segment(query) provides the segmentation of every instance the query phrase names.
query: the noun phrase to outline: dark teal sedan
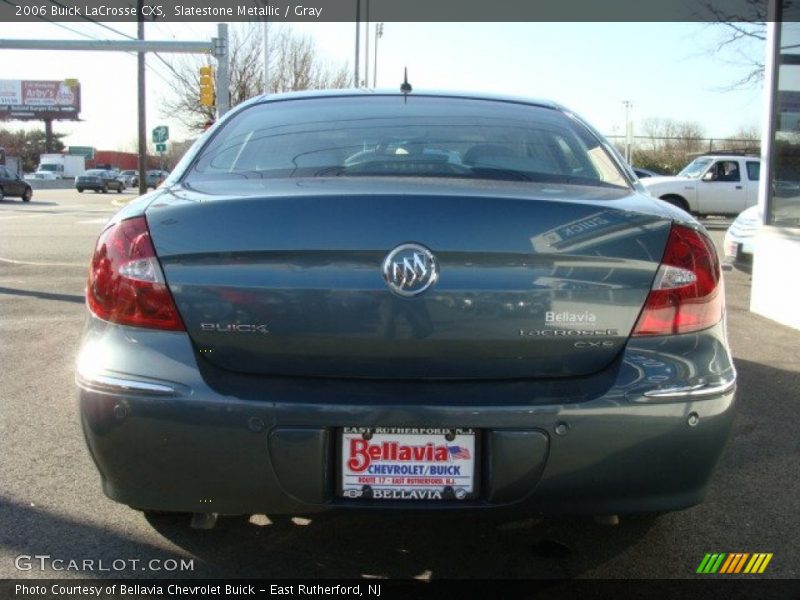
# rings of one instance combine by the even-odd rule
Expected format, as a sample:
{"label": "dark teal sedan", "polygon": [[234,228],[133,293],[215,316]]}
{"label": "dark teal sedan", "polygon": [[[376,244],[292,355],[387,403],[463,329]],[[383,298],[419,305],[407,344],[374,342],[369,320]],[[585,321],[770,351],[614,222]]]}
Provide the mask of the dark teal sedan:
{"label": "dark teal sedan", "polygon": [[620,515],[678,510],[701,502],[734,418],[736,375],[726,337],[724,295],[718,256],[704,228],[688,214],[646,194],[631,169],[608,143],[576,115],[552,102],[471,94],[355,91],[271,95],[241,104],[201,137],[159,189],[125,206],[100,234],[91,260],[87,289],[88,316],[76,368],[83,430],[107,496],[137,509],[193,513],[195,526],[211,526],[218,514],[304,514],[322,511],[411,510],[586,514],[613,520]]}
{"label": "dark teal sedan", "polygon": [[78,192],[82,192],[88,189],[94,190],[96,192],[108,193],[109,189],[113,189],[120,193],[125,189],[125,183],[119,177],[118,173],[113,171],[101,169],[90,169],[75,179],[75,186]]}

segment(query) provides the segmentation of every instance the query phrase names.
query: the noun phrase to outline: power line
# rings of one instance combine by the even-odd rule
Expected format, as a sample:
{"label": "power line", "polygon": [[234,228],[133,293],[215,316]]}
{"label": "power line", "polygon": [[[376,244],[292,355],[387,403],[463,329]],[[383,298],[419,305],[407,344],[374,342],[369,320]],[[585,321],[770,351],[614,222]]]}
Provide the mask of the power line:
{"label": "power line", "polygon": [[[37,18],[44,22],[89,39],[96,40],[100,39],[90,35],[67,26],[59,22],[53,21],[43,16],[36,15]],[[11,6],[20,6],[8,0],[2,0],[2,2]]]}
{"label": "power line", "polygon": [[[173,75],[177,77],[181,80],[185,80],[185,78],[167,61],[158,53],[154,51],[153,55],[164,65],[171,71]],[[117,34],[132,40],[136,39],[136,38],[92,19],[88,17],[84,17],[84,19],[93,24],[101,26]],[[151,65],[147,65],[150,69],[152,71],[158,74],[166,83],[170,83],[154,69]],[[152,24],[160,27],[160,23],[153,21]],[[60,4],[55,0],[48,0],[54,4]],[[174,34],[172,39],[175,39]]]}
{"label": "power line", "polygon": [[89,39],[98,40],[99,38],[94,37],[62,24],[63,23],[48,20],[44,19],[46,23],[47,22],[58,27],[76,34],[81,35]]}
{"label": "power line", "polygon": [[[121,35],[130,39],[136,39],[113,28],[84,15],[79,15],[82,19],[90,23],[97,25],[115,33]],[[57,0],[47,0],[52,4],[65,9],[69,8]]]}

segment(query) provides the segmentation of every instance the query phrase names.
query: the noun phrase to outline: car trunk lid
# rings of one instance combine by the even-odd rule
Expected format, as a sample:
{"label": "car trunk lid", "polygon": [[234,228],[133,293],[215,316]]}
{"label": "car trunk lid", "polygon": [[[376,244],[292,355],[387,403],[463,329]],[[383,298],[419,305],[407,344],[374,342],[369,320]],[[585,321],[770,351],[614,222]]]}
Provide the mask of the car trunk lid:
{"label": "car trunk lid", "polygon": [[[450,186],[435,193],[404,185],[335,193],[306,190],[295,194],[187,195],[186,201],[156,202],[147,212],[150,231],[170,289],[199,356],[220,368],[251,374],[326,377],[495,379],[499,378],[568,377],[590,374],[607,366],[621,352],[647,296],[662,255],[671,224],[667,218],[630,209],[636,198],[625,191],[569,186],[526,186],[527,193],[491,192],[491,187]],[[438,279],[420,294],[406,297],[389,288],[382,268],[391,250],[410,242],[430,250],[439,266]],[[522,189],[516,184],[502,184],[494,190]]]}

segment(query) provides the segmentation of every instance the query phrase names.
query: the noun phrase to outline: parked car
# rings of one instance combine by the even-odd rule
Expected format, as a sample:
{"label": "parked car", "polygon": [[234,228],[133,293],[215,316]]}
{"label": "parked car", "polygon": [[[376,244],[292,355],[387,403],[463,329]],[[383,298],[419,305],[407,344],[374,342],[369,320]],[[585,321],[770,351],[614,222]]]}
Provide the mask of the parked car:
{"label": "parked car", "polygon": [[[753,206],[740,213],[727,230],[723,242],[723,249],[725,257],[735,268],[748,273],[752,272],[756,236],[763,225],[759,206]],[[796,182],[790,182],[776,181],[773,186],[773,203],[774,207],[773,224],[779,227],[797,227],[800,223],[800,188]]]}
{"label": "parked car", "polygon": [[212,527],[217,514],[305,514],[329,510],[417,510],[584,514],[602,516],[676,510],[700,503],[729,434],[733,417],[736,375],[726,337],[719,256],[704,228],[686,213],[648,195],[618,153],[590,126],[555,103],[476,95],[350,91],[275,94],[239,104],[190,150],[159,190],[126,207],[109,222],[96,243],[87,286],[88,315],[76,366],[83,432],[108,497],[137,509],[194,513],[194,526]]}
{"label": "parked car", "polygon": [[115,189],[119,194],[124,190],[125,184],[118,177],[118,173],[113,171],[102,169],[90,169],[75,179],[75,186],[78,192],[82,192],[87,189],[91,189],[97,192],[107,193],[111,189]]}
{"label": "parked car", "polygon": [[159,187],[164,180],[169,176],[169,172],[162,170],[149,170],[146,174],[147,187],[155,189]]}
{"label": "parked car", "polygon": [[20,197],[23,202],[29,202],[33,195],[31,186],[23,179],[19,175],[8,170],[6,166],[0,164],[0,201],[2,201],[7,197]]}
{"label": "parked car", "polygon": [[25,175],[24,179],[29,180],[55,180],[59,179],[58,175],[54,172],[48,171],[36,171],[38,172],[30,173]]}
{"label": "parked car", "polygon": [[137,171],[133,170],[125,170],[120,172],[120,178],[122,178],[125,183],[127,187],[134,187],[138,186],[138,175]]}
{"label": "parked car", "polygon": [[760,158],[753,156],[727,155],[704,155],[694,160],[675,176],[648,177],[642,180],[642,184],[650,194],[694,214],[701,215],[736,215],[746,208],[757,203],[760,168]]}
{"label": "parked car", "polygon": [[663,175],[661,175],[655,172],[650,170],[637,167],[632,167],[637,177],[641,179],[651,177],[659,177]]}
{"label": "parked car", "polygon": [[737,268],[748,273],[752,272],[753,252],[753,243],[755,235],[762,225],[758,206],[752,206],[738,215],[726,232],[723,244],[725,257]]}

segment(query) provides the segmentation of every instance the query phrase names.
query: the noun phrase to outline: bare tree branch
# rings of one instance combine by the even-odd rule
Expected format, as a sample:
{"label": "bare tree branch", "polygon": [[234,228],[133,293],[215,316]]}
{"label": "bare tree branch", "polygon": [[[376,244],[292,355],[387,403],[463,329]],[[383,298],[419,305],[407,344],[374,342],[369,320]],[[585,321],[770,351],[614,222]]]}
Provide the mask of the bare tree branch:
{"label": "bare tree branch", "polygon": [[[297,34],[288,27],[276,28],[273,24],[269,38],[270,73],[269,90],[273,93],[310,89],[343,88],[351,84],[348,65],[331,66],[323,61],[309,36]],[[233,29],[230,41],[230,100],[232,106],[263,93],[263,50],[260,24],[249,23]],[[177,119],[190,129],[201,131],[207,121],[214,119],[215,113],[213,107],[204,107],[199,104],[199,67],[207,62],[201,57],[184,57],[169,64],[174,74],[174,85],[173,94],[162,102],[162,111]]]}
{"label": "bare tree branch", "polygon": [[[763,80],[764,65],[762,60],[753,57],[763,57],[763,50],[759,52],[754,48],[760,48],[766,38],[767,0],[747,0],[743,14],[734,14],[726,11],[718,5],[716,0],[702,0],[699,4],[699,13],[703,19],[710,21],[712,26],[720,31],[720,37],[712,53],[720,53],[733,49],[738,58],[736,62],[737,66],[745,66],[750,70],[747,74],[733,81],[721,89],[724,91],[759,86]],[[746,47],[747,51],[741,49]]]}

